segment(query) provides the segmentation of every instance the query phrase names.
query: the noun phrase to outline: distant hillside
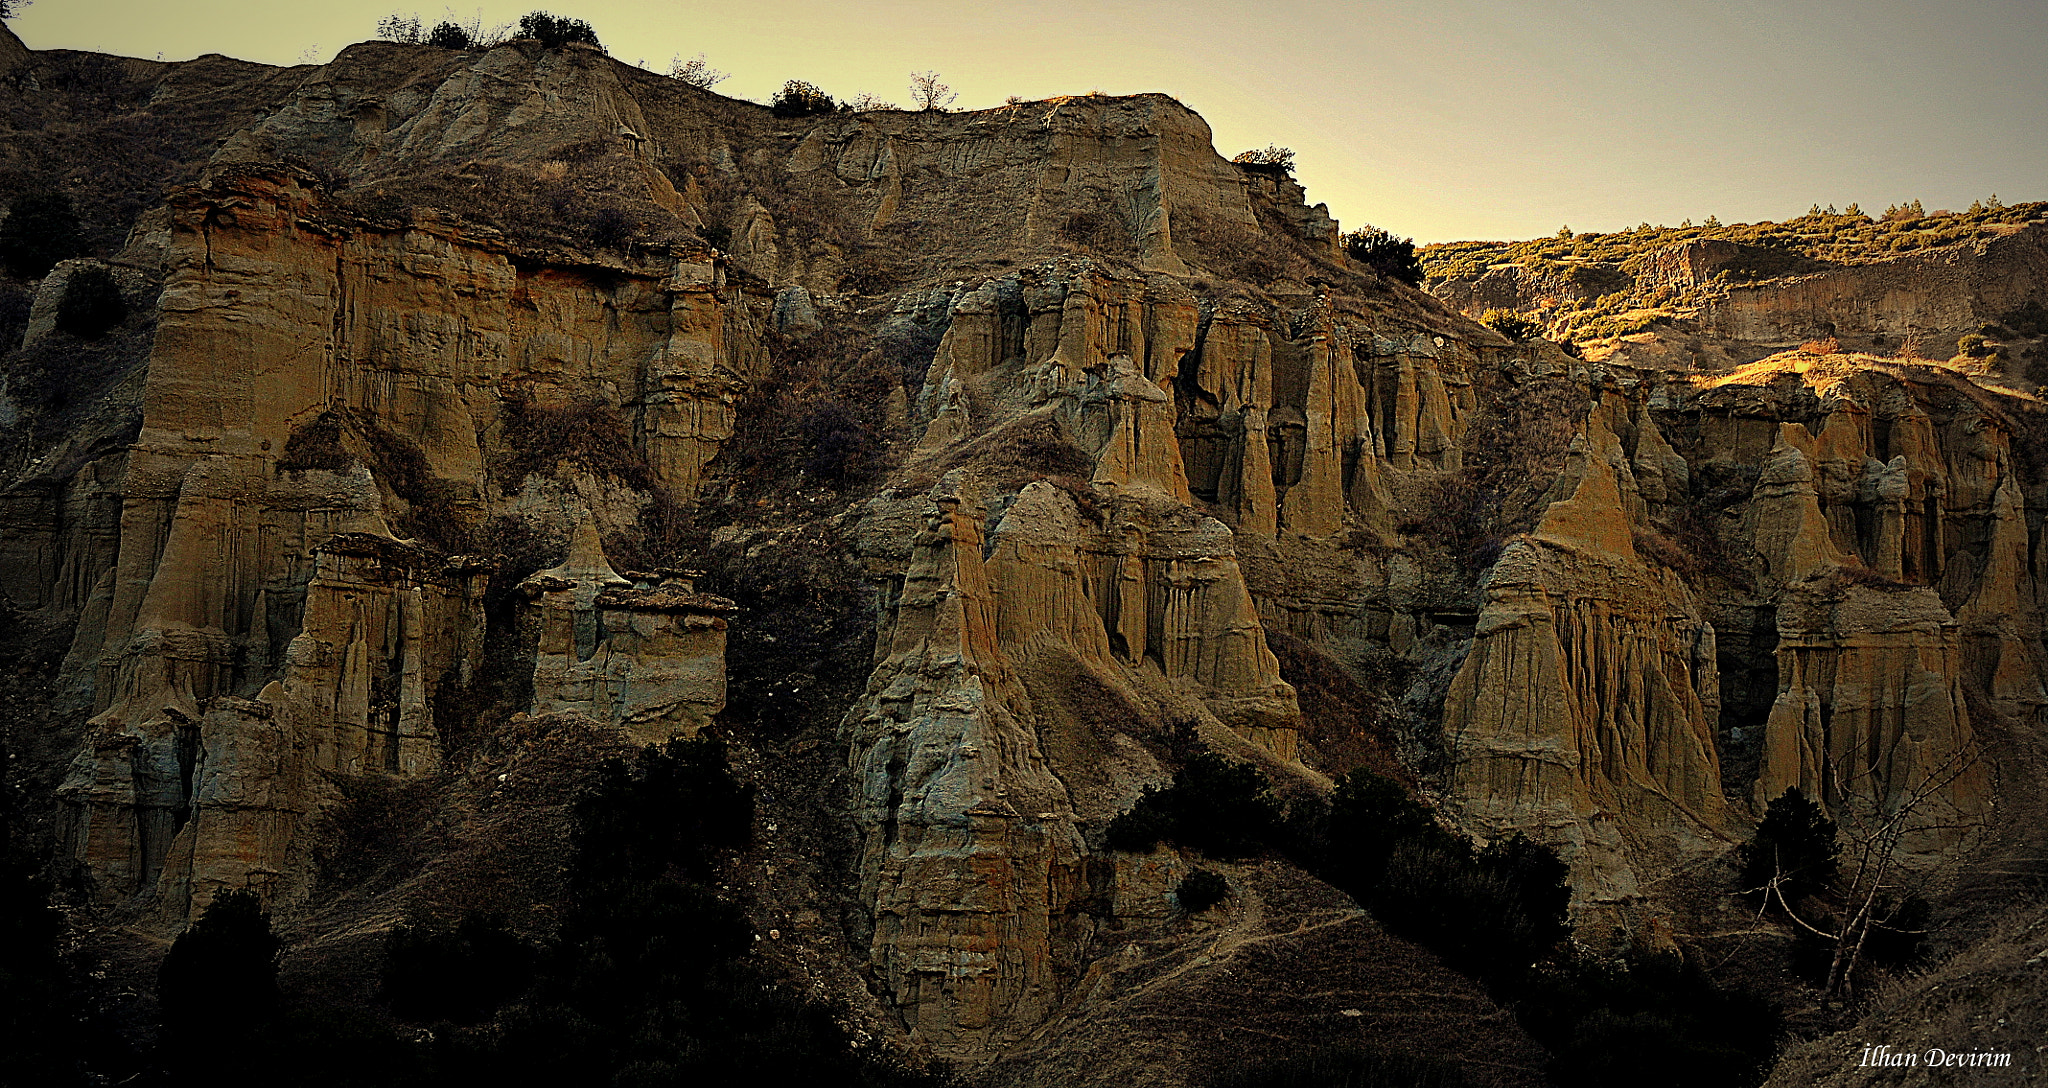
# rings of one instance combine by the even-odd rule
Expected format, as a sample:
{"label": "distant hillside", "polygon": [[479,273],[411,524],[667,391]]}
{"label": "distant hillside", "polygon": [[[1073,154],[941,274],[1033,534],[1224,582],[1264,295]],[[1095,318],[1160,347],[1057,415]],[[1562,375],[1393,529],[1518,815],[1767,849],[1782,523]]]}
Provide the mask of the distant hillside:
{"label": "distant hillside", "polygon": [[[1844,270],[1935,257],[1947,264],[1988,251],[1993,244],[2048,224],[2048,203],[2000,205],[1994,199],[1963,212],[1920,213],[1916,206],[1889,209],[1882,217],[1819,210],[1788,221],[1722,225],[1714,221],[1674,228],[1643,226],[1624,232],[1571,234],[1516,242],[1467,241],[1429,245],[1422,254],[1429,290],[1473,315],[1497,308],[1518,311],[1542,323],[1552,338],[1583,343],[1644,332],[1661,320],[1688,319],[1724,305],[1734,289],[1841,274]],[[1998,317],[2017,309],[2013,319],[2024,323],[2035,283],[2017,283],[2004,271],[1999,277],[2022,292],[2017,300],[1981,299],[1978,316]],[[1945,322],[1904,315],[1904,325],[1955,335]],[[1987,316],[1980,311],[2012,301]],[[1810,332],[1827,333],[1816,321]]]}

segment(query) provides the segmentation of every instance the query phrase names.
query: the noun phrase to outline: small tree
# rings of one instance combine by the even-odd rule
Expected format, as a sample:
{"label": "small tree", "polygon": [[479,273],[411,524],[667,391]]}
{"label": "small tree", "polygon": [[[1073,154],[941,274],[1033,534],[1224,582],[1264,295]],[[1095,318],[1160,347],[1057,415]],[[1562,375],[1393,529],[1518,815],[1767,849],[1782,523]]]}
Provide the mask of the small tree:
{"label": "small tree", "polygon": [[81,255],[84,249],[80,221],[69,198],[61,192],[33,192],[16,197],[5,220],[0,222],[0,261],[11,273],[24,278],[37,278],[47,273],[58,261]]}
{"label": "small tree", "polygon": [[602,50],[601,44],[591,25],[583,20],[557,16],[541,11],[536,11],[520,18],[518,37],[536,39],[549,49],[559,48],[568,44],[585,44]]}
{"label": "small tree", "polygon": [[865,92],[845,103],[845,108],[853,112],[867,112],[883,110],[896,110],[900,108],[895,103],[882,100],[871,94]]}
{"label": "small tree", "polygon": [[771,101],[771,109],[776,117],[792,118],[816,115],[834,112],[838,107],[833,98],[814,85],[800,80],[789,80]]}
{"label": "small tree", "polygon": [[1110,847],[1121,850],[1150,850],[1161,838],[1219,857],[1234,857],[1257,851],[1279,823],[1279,811],[1264,773],[1251,764],[1233,762],[1205,749],[1191,756],[1166,789],[1146,787],[1131,810],[1113,819],[1106,836]]}
{"label": "small tree", "polygon": [[421,21],[415,16],[404,16],[394,13],[379,21],[377,29],[377,36],[382,39],[398,43],[415,45],[424,43],[425,39]]}
{"label": "small tree", "polygon": [[1295,153],[1289,148],[1271,144],[1262,149],[1253,149],[1242,152],[1233,157],[1233,162],[1246,165],[1277,167],[1281,172],[1292,173],[1295,161]]}
{"label": "small tree", "polygon": [[1411,286],[1421,286],[1424,273],[1412,239],[1398,237],[1383,229],[1369,225],[1345,234],[1342,239],[1347,256],[1380,275],[1389,277]]}
{"label": "small tree", "polygon": [[700,89],[708,90],[728,78],[728,73],[716,69],[709,65],[704,54],[699,54],[686,62],[678,57],[672,60],[669,76],[678,81]]}
{"label": "small tree", "polygon": [[1766,814],[1752,841],[1741,849],[1743,888],[1789,900],[1817,892],[1828,886],[1836,876],[1839,852],[1836,825],[1798,787],[1792,787],[1767,806]]}
{"label": "small tree", "polygon": [[93,265],[73,271],[68,279],[58,307],[55,326],[60,330],[83,339],[96,339],[125,320],[128,311],[115,278],[105,266]]}
{"label": "small tree", "polygon": [[381,995],[398,1016],[417,1021],[448,1020],[460,1023],[477,1023],[525,990],[532,980],[537,958],[535,950],[507,928],[501,916],[467,914],[453,931],[431,926],[408,925],[395,930],[387,938]]}
{"label": "small tree", "polygon": [[933,111],[942,110],[953,102],[958,96],[949,86],[939,81],[938,74],[933,71],[911,73],[911,101],[916,109],[923,111]]}

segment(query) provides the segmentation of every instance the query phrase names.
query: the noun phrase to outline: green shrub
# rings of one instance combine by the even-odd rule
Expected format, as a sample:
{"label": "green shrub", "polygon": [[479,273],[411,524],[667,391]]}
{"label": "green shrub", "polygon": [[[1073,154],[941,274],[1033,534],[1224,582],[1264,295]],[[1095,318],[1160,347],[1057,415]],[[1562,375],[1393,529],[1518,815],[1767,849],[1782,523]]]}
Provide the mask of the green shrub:
{"label": "green shrub", "polygon": [[117,282],[109,269],[94,265],[75,270],[67,279],[56,317],[56,328],[82,339],[96,339],[126,320],[128,311]]}
{"label": "green shrub", "polygon": [[1150,850],[1162,839],[1217,857],[1237,857],[1260,850],[1278,826],[1280,813],[1264,773],[1248,763],[1235,763],[1207,750],[1192,754],[1168,788],[1145,787],[1133,808],[1111,821],[1106,837],[1111,848],[1132,851]]}
{"label": "green shrub", "polygon": [[520,18],[518,36],[537,40],[549,49],[558,48],[571,43],[584,44],[601,49],[601,44],[591,25],[583,20],[556,16],[539,10]]}
{"label": "green shrub", "polygon": [[1208,869],[1196,869],[1183,879],[1176,888],[1174,895],[1181,908],[1190,913],[1200,913],[1221,902],[1228,894],[1228,881],[1220,874]]}
{"label": "green shrub", "polygon": [[1378,274],[1412,286],[1419,286],[1424,278],[1424,271],[1412,239],[1399,237],[1383,229],[1369,225],[1344,234],[1342,239],[1347,256]]}
{"label": "green shrub", "polygon": [[81,255],[85,251],[80,220],[69,197],[60,192],[31,192],[17,197],[12,201],[7,218],[0,222],[0,263],[15,275],[24,278],[38,278],[48,273],[59,261]]}
{"label": "green shrub", "polygon": [[1539,337],[1545,332],[1544,324],[1511,310],[1494,308],[1484,311],[1479,319],[1479,323],[1493,329],[1511,340],[1525,341]]}
{"label": "green shrub", "polygon": [[425,44],[440,48],[452,50],[466,50],[472,48],[475,43],[469,31],[456,23],[445,21],[436,25],[426,37]]}
{"label": "green shrub", "polygon": [[1960,337],[1957,345],[1958,355],[1968,358],[1980,358],[1992,354],[1992,349],[1988,346],[1986,337],[1978,333],[1970,333]]}
{"label": "green shrub", "polygon": [[1744,892],[1757,893],[1775,879],[1787,901],[1822,890],[1832,882],[1836,874],[1839,849],[1834,822],[1827,818],[1816,803],[1806,798],[1796,786],[1768,804],[1766,814],[1751,842],[1740,849],[1741,883]]}
{"label": "green shrub", "polygon": [[800,80],[790,80],[774,97],[771,103],[772,112],[777,117],[792,118],[831,113],[839,108],[832,97],[814,85]]}

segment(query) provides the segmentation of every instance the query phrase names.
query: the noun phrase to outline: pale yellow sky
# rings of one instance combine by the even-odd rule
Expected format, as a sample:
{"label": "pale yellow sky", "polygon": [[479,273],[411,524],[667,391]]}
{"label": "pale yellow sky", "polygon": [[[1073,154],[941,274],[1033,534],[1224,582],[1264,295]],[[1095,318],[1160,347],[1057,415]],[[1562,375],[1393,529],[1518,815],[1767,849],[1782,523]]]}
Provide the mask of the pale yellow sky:
{"label": "pale yellow sky", "polygon": [[[962,109],[1096,89],[1112,93],[1169,92],[1206,116],[1225,155],[1275,142],[1297,151],[1297,177],[1349,228],[1369,222],[1424,240],[1520,237],[1717,217],[1726,222],[1794,217],[1814,202],[1875,209],[1910,200],[1956,209],[1994,192],[2010,203],[2048,198],[2048,3],[2041,0],[1580,0],[1283,0],[1268,3],[1142,0],[984,5],[952,0],[769,0],[748,4],[690,4],[652,0],[561,0],[547,10],[589,20],[613,56],[665,71],[671,56],[702,54],[732,77],[718,91],[765,102],[786,79],[802,78],[843,99],[864,92],[903,102],[910,71],[934,69],[959,91]],[[241,0],[37,0],[10,24],[31,48],[74,48],[172,60],[213,52],[280,65],[327,59],[394,12],[508,24],[535,7],[533,0],[443,8],[367,0],[298,4]]]}

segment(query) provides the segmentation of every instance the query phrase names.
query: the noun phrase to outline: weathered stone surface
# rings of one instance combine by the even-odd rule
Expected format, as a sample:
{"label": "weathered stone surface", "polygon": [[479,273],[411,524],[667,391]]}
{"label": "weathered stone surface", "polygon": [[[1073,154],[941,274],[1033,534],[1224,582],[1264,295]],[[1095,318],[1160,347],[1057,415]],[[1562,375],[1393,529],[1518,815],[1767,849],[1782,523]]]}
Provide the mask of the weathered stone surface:
{"label": "weathered stone surface", "polygon": [[[126,459],[119,547],[110,567],[81,518],[63,555],[36,559],[36,567],[66,566],[60,605],[84,615],[67,682],[96,708],[94,748],[152,782],[171,782],[178,733],[223,695],[256,699],[272,709],[265,730],[224,730],[207,758],[250,767],[269,759],[346,773],[420,774],[439,765],[431,705],[437,688],[467,682],[480,650],[483,565],[449,565],[433,545],[395,539],[400,526],[450,548],[519,480],[503,480],[506,402],[568,406],[595,394],[632,428],[654,479],[687,496],[730,429],[730,411],[753,365],[751,333],[767,302],[721,286],[706,265],[597,280],[559,269],[517,267],[504,250],[433,230],[378,231],[325,220],[319,199],[290,175],[243,174],[175,205],[167,282],[144,406],[142,434]],[[692,728],[722,705],[721,614],[662,609],[638,598],[616,601],[603,714],[659,732]],[[110,897],[149,893],[169,845],[158,814],[190,807],[192,785],[151,787],[124,803],[100,785],[120,773],[81,765],[66,793],[82,815],[75,848]],[[284,735],[291,754],[234,753],[221,746]]]}
{"label": "weathered stone surface", "polygon": [[565,563],[530,576],[521,586],[540,611],[540,633],[534,667],[534,715],[576,713],[619,727],[638,743],[658,743],[672,736],[693,736],[725,706],[725,630],[735,606],[725,599],[697,593],[687,576],[644,576],[637,581],[616,574],[605,559],[594,521],[587,517],[578,524]]}
{"label": "weathered stone surface", "polygon": [[[1014,1082],[1104,1083],[1183,1044],[1093,1033],[1097,1015],[1147,1022],[1188,993],[1217,1004],[1239,963],[1353,996],[1346,956],[1420,957],[1279,861],[1232,870],[1233,897],[1212,926],[1170,902],[1194,856],[1090,848],[1188,738],[1261,768],[1293,796],[1330,788],[1266,633],[1280,629],[1376,685],[1358,714],[1395,737],[1423,794],[1482,839],[1522,830],[1564,852],[1587,937],[1668,940],[1676,878],[1714,870],[1772,796],[1797,784],[1846,817],[1937,787],[1910,848],[1926,860],[1961,856],[1934,824],[1980,822],[2032,782],[1993,761],[2043,710],[2038,467],[2027,403],[1945,368],[1861,357],[1777,356],[1713,376],[1569,358],[1548,344],[1511,345],[1432,300],[1344,265],[1331,219],[1285,173],[1224,162],[1200,119],[1166,96],[1083,96],[967,113],[872,111],[788,120],[574,48],[447,51],[373,43],[286,73],[223,60],[149,66],[150,106],[241,118],[180,152],[207,180],[142,217],[119,260],[157,321],[134,431],[115,388],[75,436],[19,452],[0,488],[0,589],[10,610],[74,635],[56,688],[63,727],[85,733],[62,787],[68,848],[117,918],[177,926],[226,888],[259,887],[283,913],[309,888],[307,829],[339,780],[435,780],[466,697],[509,678],[483,645],[533,650],[531,711],[614,745],[700,731],[724,706],[727,601],[697,592],[689,575],[618,572],[606,558],[802,529],[868,578],[881,627],[867,687],[839,718],[854,821],[849,977],[867,977],[918,1052],[957,1062],[1041,1062]],[[1729,292],[1718,343],[1683,347],[1684,362],[1755,357],[1830,320],[1866,333],[1937,330],[2027,298],[2040,247],[2033,227],[1983,249]],[[875,477],[825,481],[804,462],[809,398],[856,397]],[[1271,1013],[1402,1023],[1390,1009],[1320,1009],[1323,991],[1285,994],[1250,1018],[1276,1051],[1302,1039]],[[1690,289],[1742,256],[1699,245],[1658,255],[1640,275]],[[1486,274],[1486,291],[1581,298],[1600,284],[1559,272]],[[1553,445],[1497,427],[1511,399],[1542,390],[1558,408]],[[502,565],[567,542],[568,559],[529,578],[525,629]],[[775,487],[746,490],[742,453],[789,462]],[[0,28],[0,74],[44,64]],[[45,280],[36,320],[46,325],[63,277]],[[1459,990],[1473,1023],[1500,1012]]]}
{"label": "weathered stone surface", "polygon": [[1778,666],[1782,687],[1766,728],[1763,764],[1754,790],[1758,809],[1793,786],[1845,817],[1880,812],[1888,815],[1909,808],[1907,829],[1917,832],[1908,843],[1924,849],[1953,842],[1984,816],[1989,808],[1989,773],[1976,744],[1962,690],[1963,669],[1956,624],[1933,591],[1925,588],[1871,587],[1821,575],[1793,589],[1779,607]]}
{"label": "weathered stone surface", "polygon": [[1056,1004],[1061,981],[1053,959],[1067,943],[1086,850],[1071,819],[1071,802],[1041,752],[1030,701],[998,639],[998,607],[983,565],[980,526],[953,495],[941,495],[907,572],[886,655],[848,719],[862,846],[861,897],[873,907],[872,958],[912,1033],[941,1053],[963,1055],[1020,1038]]}
{"label": "weathered stone surface", "polygon": [[1585,921],[1610,922],[1639,903],[1650,874],[1636,872],[1648,847],[1666,859],[1720,849],[1734,824],[1722,792],[1713,736],[1719,691],[1714,634],[1687,586],[1671,573],[1650,568],[1635,554],[1623,494],[1629,466],[1603,412],[1596,412],[1566,471],[1578,479],[1566,497],[1552,504],[1534,535],[1509,544],[1490,573],[1470,652],[1451,684],[1443,724],[1454,755],[1449,798],[1466,826],[1492,837],[1517,830],[1557,847],[1573,871],[1575,899]]}

